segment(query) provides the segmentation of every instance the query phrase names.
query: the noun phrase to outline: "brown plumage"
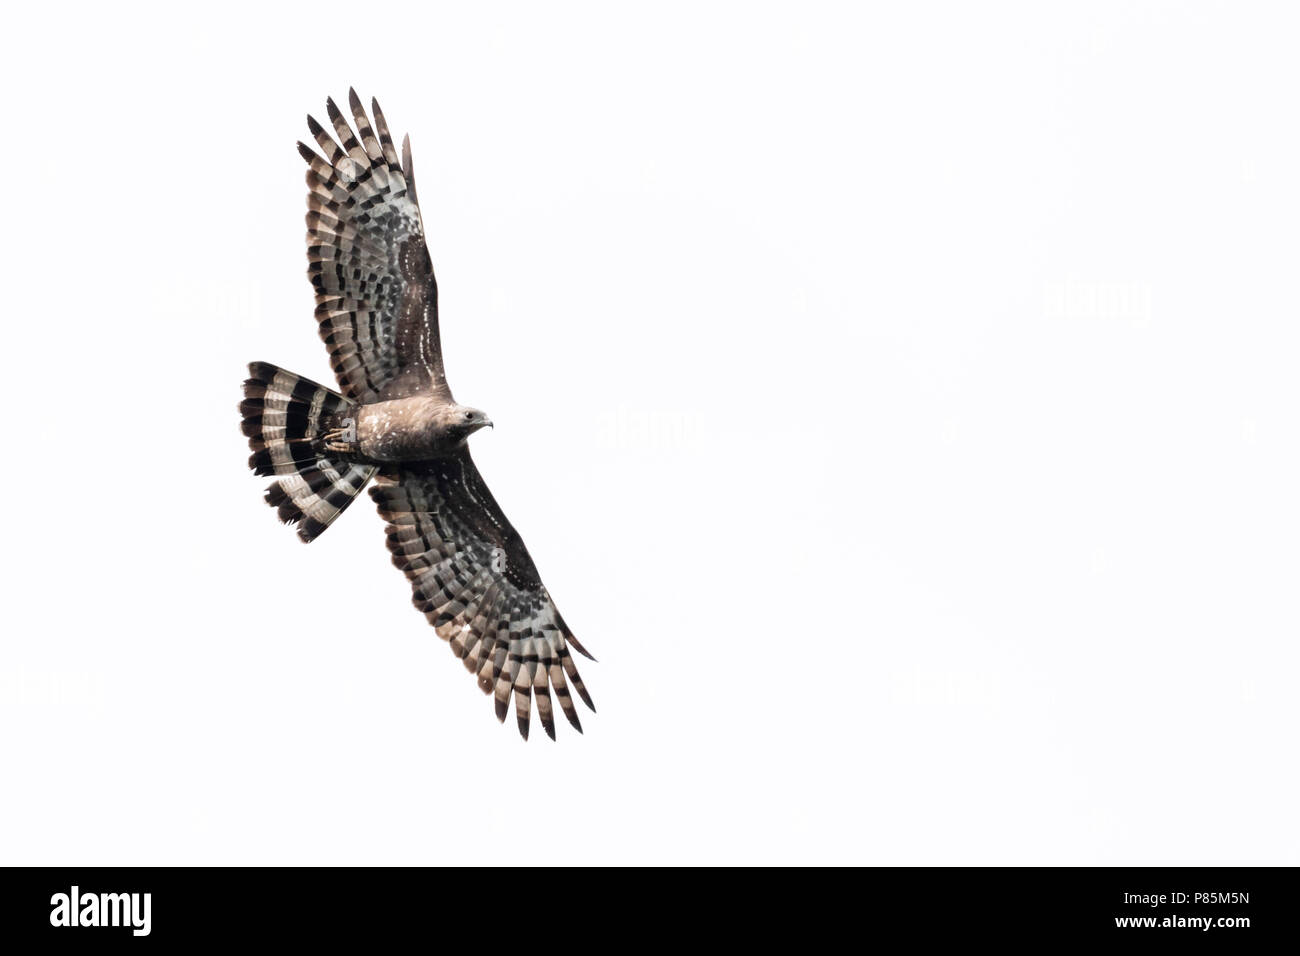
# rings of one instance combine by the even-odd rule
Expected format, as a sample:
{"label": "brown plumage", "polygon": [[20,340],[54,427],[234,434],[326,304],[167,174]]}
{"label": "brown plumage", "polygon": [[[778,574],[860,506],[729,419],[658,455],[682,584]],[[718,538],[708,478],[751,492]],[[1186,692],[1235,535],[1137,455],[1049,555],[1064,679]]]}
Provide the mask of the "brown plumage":
{"label": "brown plumage", "polygon": [[569,649],[590,657],[570,632],[546,590],[521,539],[495,501],[471,459],[467,437],[492,423],[483,412],[455,402],[446,380],[438,329],[437,289],[416,196],[408,139],[400,163],[382,111],[372,99],[373,125],[354,90],[348,101],[355,130],[331,99],[326,102],[332,133],[309,115],[308,128],[321,153],[299,142],[298,149],[308,164],[308,274],[316,294],[316,315],[341,394],[266,363],[252,363],[240,409],[252,452],[249,464],[256,474],[278,476],[265,495],[284,522],[296,524],[302,541],[315,540],[374,478],[371,494],[386,522],[392,561],[411,581],[414,602],[495,702],[498,719],[504,721],[513,697],[520,734],[528,737],[533,697],[546,734],[555,739],[551,690],[570,724],[582,731],[569,687],[594,711]]}

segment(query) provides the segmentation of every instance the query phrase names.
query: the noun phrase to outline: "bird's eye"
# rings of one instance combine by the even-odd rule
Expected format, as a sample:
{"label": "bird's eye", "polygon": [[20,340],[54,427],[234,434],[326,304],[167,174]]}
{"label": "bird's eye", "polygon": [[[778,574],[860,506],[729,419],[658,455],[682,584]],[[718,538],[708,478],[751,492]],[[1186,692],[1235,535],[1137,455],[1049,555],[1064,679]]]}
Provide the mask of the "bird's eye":
{"label": "bird's eye", "polygon": [[466,412],[464,417],[466,422],[473,421],[474,417],[474,412]]}

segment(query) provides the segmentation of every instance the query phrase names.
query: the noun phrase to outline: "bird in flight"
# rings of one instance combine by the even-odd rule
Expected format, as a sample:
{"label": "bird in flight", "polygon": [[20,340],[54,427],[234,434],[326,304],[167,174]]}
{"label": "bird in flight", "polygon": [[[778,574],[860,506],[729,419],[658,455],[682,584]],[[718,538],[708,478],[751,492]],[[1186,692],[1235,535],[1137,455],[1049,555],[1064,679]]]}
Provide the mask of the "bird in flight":
{"label": "bird in flight", "polygon": [[329,130],[308,115],[307,124],[319,152],[299,141],[297,148],[307,163],[308,275],[315,291],[317,320],[339,387],[338,392],[268,363],[251,362],[240,409],[254,474],[275,477],[264,498],[306,543],[320,536],[368,484],[386,526],[392,561],[411,582],[414,603],[495,702],[497,718],[504,722],[513,696],[519,732],[528,737],[533,698],[545,733],[556,738],[551,689],[570,724],[582,732],[570,688],[595,711],[569,650],[591,657],[571,633],[547,591],[522,540],[500,508],[473,463],[467,438],[492,423],[483,411],[456,402],[448,385],[440,346],[436,283],[425,239],[407,136],[399,158],[378,101],[371,100],[372,124],[354,90],[348,93],[352,124],[331,99],[327,101]]}

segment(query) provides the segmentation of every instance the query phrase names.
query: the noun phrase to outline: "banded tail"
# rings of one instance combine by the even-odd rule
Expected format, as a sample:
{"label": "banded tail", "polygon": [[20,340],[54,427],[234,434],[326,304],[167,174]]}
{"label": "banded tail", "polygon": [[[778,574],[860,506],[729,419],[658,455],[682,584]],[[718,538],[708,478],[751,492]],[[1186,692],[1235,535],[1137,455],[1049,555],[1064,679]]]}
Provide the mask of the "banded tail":
{"label": "banded tail", "polygon": [[250,378],[243,384],[245,398],[239,406],[243,419],[242,428],[252,450],[248,464],[255,474],[280,476],[266,490],[265,501],[276,509],[283,523],[298,523],[297,534],[305,543],[314,540],[347,508],[376,472],[376,466],[348,461],[345,456],[323,451],[323,435],[343,419],[354,403],[334,391],[268,363],[256,362],[249,364]]}

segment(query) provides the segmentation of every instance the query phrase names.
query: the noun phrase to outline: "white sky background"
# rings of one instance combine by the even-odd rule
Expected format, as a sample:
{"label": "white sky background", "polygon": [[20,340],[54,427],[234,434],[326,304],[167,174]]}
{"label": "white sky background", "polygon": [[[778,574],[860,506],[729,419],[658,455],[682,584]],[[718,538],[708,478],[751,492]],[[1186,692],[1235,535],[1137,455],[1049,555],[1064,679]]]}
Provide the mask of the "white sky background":
{"label": "white sky background", "polygon": [[[241,7],[14,8],[3,40],[7,401],[11,419],[0,679],[0,862],[28,864],[671,862],[1298,864],[1296,589],[1300,577],[1299,150],[1294,16],[1281,4],[797,5],[310,5]],[[524,744],[415,610],[367,499],[307,548],[262,503],[236,413],[245,362],[260,358],[327,382],[303,251],[305,116],[350,86],[379,98],[396,136],[408,131],[440,290],[444,352],[457,398],[488,410],[498,427],[471,440],[477,462],[577,635],[600,659],[581,668],[601,712]]]}

